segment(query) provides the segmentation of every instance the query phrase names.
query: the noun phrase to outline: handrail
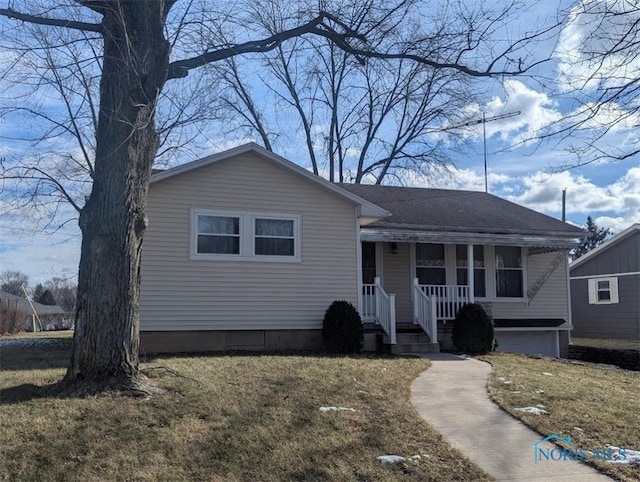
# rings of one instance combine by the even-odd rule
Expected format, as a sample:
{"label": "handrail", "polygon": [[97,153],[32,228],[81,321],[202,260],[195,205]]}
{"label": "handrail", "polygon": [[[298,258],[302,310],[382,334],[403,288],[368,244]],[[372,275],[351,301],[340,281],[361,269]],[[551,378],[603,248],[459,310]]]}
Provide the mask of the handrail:
{"label": "handrail", "polygon": [[422,289],[418,279],[414,278],[414,322],[420,326],[429,337],[432,343],[437,343],[437,298],[434,296],[427,296]]}
{"label": "handrail", "polygon": [[375,284],[362,284],[362,309],[361,316],[364,321],[371,321],[376,319],[376,291]]}
{"label": "handrail", "polygon": [[395,294],[389,294],[382,288],[380,277],[375,277],[375,291],[376,317],[377,321],[388,336],[391,344],[396,344],[396,319],[395,298]]}
{"label": "handrail", "polygon": [[466,285],[419,285],[423,293],[429,297],[433,296],[437,297],[437,319],[444,320],[454,320],[458,311],[464,304],[469,303],[469,287]]}

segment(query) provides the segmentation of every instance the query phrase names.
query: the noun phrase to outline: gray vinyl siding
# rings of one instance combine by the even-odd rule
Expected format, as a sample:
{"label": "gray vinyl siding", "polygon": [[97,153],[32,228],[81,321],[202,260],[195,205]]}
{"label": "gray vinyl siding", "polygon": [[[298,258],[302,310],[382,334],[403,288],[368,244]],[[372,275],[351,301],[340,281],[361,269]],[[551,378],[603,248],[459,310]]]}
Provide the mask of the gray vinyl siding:
{"label": "gray vinyl siding", "polygon": [[618,276],[618,287],[619,303],[613,304],[589,304],[588,283],[588,278],[571,280],[572,311],[574,328],[573,336],[582,337],[628,339],[640,339],[640,275]]}
{"label": "gray vinyl siding", "polygon": [[413,322],[413,308],[411,299],[412,279],[410,261],[410,249],[415,249],[413,244],[401,243],[397,243],[398,250],[397,254],[392,254],[391,251],[390,243],[383,243],[383,276],[382,283],[384,288],[387,293],[396,295],[396,321],[399,323],[409,323]]}
{"label": "gray vinyl siding", "polygon": [[[333,300],[345,299],[357,305],[356,214],[354,205],[280,166],[251,154],[245,154],[153,183],[150,188],[148,206],[149,225],[143,248],[141,303],[141,331],[319,329],[326,309]],[[301,263],[190,259],[190,209],[204,209],[300,215],[301,230]]]}
{"label": "gray vinyl siding", "polygon": [[[567,272],[566,261],[559,264],[529,304],[525,302],[492,300],[493,317],[497,319],[538,319],[553,318],[569,320]],[[527,281],[525,288],[525,296],[528,289],[533,286],[556,255],[556,251],[551,253],[529,255],[526,259]]]}
{"label": "gray vinyl siding", "polygon": [[571,277],[612,274],[619,273],[640,272],[640,233],[636,233],[609,247],[598,254],[581,265],[571,270]]}

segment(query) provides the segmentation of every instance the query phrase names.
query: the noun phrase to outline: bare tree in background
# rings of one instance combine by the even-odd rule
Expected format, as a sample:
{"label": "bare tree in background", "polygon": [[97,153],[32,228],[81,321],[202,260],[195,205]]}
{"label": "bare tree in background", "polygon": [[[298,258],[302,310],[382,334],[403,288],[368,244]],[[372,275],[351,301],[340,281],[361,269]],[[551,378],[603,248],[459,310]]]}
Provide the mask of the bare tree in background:
{"label": "bare tree in background", "polygon": [[[640,3],[621,0],[580,0],[571,9],[568,20],[561,35],[559,51],[557,55],[560,64],[560,93],[571,106],[571,112],[544,130],[541,137],[549,141],[567,141],[572,156],[562,168],[571,168],[603,160],[625,160],[640,154],[640,137],[637,132],[640,127]],[[625,141],[615,143],[605,142],[610,136],[626,132]]]}
{"label": "bare tree in background", "polygon": [[29,279],[28,275],[20,271],[14,270],[6,270],[0,274],[0,290],[17,296],[23,297],[24,293],[21,286],[28,287]]}
{"label": "bare tree in background", "polygon": [[[89,197],[80,203],[72,199],[78,212],[82,241],[73,353],[66,376],[56,387],[59,394],[79,395],[112,389],[127,393],[148,394],[152,389],[138,370],[140,261],[143,237],[147,226],[146,203],[152,164],[162,146],[159,132],[158,113],[167,81],[186,78],[194,70],[241,54],[270,52],[294,38],[311,36],[327,39],[362,63],[380,60],[389,62],[409,60],[436,69],[474,77],[521,74],[533,65],[523,49],[533,35],[493,50],[488,43],[515,5],[509,5],[506,12],[480,12],[477,16],[495,27],[465,32],[462,38],[454,31],[447,51],[430,51],[432,31],[418,24],[386,42],[385,30],[396,24],[396,15],[409,1],[391,5],[386,2],[321,2],[319,9],[310,9],[308,2],[249,2],[245,5],[203,1],[146,0],[130,1],[108,0],[80,0],[74,3],[11,2],[8,8],[0,8],[0,16],[4,17],[0,37],[4,47],[25,45],[20,39],[34,42],[32,48],[18,48],[1,78],[7,79],[7,71],[24,65],[47,50],[75,44],[83,53],[90,52],[86,60],[61,59],[77,79],[86,69],[93,70],[92,81],[99,82],[98,109],[90,121],[96,123],[93,162],[87,167],[91,188]],[[281,27],[274,33],[255,20],[255,13],[283,7]],[[33,179],[43,190],[64,191],[61,179],[47,172],[44,179]],[[58,97],[47,83],[33,83],[33,95]],[[43,47],[35,38],[47,38],[50,45]],[[448,8],[452,15],[466,12],[464,7],[459,10]],[[223,32],[230,42],[220,42],[219,33]],[[189,79],[182,81],[182,89],[190,89]],[[419,5],[415,11],[416,19],[422,14]],[[44,101],[37,114],[47,109]],[[215,85],[218,80],[214,75],[209,81]]]}

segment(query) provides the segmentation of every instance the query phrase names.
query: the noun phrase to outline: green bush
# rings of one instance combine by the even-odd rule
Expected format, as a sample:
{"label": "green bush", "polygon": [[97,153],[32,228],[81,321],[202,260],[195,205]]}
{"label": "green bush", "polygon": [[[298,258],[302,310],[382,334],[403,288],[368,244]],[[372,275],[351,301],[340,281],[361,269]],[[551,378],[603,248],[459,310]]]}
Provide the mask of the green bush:
{"label": "green bush", "polygon": [[339,300],[332,303],[326,311],[323,321],[322,338],[325,350],[336,353],[359,353],[362,348],[364,337],[364,330],[361,318],[355,307],[350,302]]}
{"label": "green bush", "polygon": [[471,354],[485,354],[493,350],[494,346],[494,333],[492,323],[484,309],[478,304],[464,304],[457,313],[454,323],[452,340],[457,350]]}

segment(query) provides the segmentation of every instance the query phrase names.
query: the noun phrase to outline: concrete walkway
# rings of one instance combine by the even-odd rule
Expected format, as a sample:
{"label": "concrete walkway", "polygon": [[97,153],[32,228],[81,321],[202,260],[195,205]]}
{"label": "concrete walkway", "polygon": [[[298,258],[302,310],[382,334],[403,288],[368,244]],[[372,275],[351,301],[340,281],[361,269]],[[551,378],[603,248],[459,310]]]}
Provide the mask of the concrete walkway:
{"label": "concrete walkway", "polygon": [[[411,401],[423,418],[433,427],[440,432],[447,441],[480,467],[501,481],[595,482],[612,480],[584,464],[573,461],[541,461],[535,465],[533,444],[539,441],[542,437],[502,410],[490,400],[486,387],[491,367],[488,363],[440,353],[424,355],[432,361],[432,366],[415,380],[411,388]],[[552,444],[545,442],[541,447],[554,448]]]}

